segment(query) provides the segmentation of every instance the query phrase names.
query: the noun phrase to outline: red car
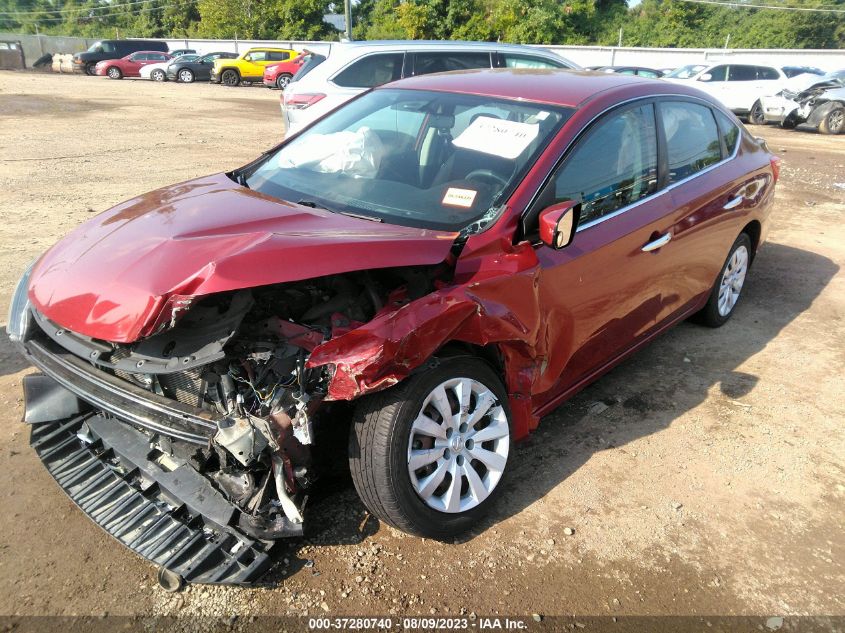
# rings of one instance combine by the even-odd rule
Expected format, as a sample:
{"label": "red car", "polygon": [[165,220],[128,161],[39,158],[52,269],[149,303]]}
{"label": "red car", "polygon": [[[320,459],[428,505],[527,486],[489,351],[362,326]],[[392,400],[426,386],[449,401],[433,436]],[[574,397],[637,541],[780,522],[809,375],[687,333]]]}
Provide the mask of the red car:
{"label": "red car", "polygon": [[269,88],[277,88],[283,90],[290,82],[308,56],[309,52],[304,52],[297,57],[281,63],[268,66],[264,69],[263,84]]}
{"label": "red car", "polygon": [[158,51],[140,51],[128,55],[119,59],[104,60],[97,63],[95,67],[95,74],[99,76],[107,76],[112,79],[121,79],[125,77],[139,77],[141,68],[146,65],[164,62],[173,59],[172,55]]}
{"label": "red car", "polygon": [[367,91],[240,169],[191,180],[136,197],[86,222],[46,252],[23,276],[11,301],[8,335],[43,374],[25,377],[26,419],[32,426],[32,445],[59,484],[100,526],[164,569],[163,582],[252,582],[269,567],[268,542],[303,532],[303,501],[316,484],[318,450],[328,450],[337,434],[349,434],[348,457],[354,485],[373,516],[410,533],[443,540],[471,527],[493,503],[509,470],[511,444],[528,436],[542,417],[669,327],[692,316],[707,326],[722,326],[736,310],[749,267],[765,238],[779,161],[719,103],[693,88],[622,75],[534,69],[496,69],[419,76]]}

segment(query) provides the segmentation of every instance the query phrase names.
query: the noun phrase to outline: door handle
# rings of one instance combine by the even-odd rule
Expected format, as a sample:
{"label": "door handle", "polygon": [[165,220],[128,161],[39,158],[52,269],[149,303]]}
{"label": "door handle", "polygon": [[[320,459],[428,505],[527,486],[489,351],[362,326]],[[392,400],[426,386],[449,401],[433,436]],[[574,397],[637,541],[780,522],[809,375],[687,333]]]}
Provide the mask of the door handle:
{"label": "door handle", "polygon": [[723,205],[723,210],[731,210],[737,207],[742,203],[744,199],[744,195],[738,195]]}
{"label": "door handle", "polygon": [[671,231],[652,241],[643,246],[641,250],[644,252],[650,252],[659,249],[667,244],[671,241],[672,237]]}

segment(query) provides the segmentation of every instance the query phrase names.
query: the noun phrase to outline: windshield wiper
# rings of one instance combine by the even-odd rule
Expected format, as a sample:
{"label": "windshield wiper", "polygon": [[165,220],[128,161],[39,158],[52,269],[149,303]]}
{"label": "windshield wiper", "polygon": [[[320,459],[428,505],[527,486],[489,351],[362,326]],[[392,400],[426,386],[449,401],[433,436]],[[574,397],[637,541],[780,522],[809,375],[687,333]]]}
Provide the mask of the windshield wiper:
{"label": "windshield wiper", "polygon": [[346,216],[361,219],[380,223],[383,222],[383,218],[368,215],[350,212],[341,211],[337,213],[339,213]]}
{"label": "windshield wiper", "polygon": [[297,202],[297,204],[311,208],[325,210],[330,211],[332,210],[312,200],[302,199]]}
{"label": "windshield wiper", "polygon": [[236,183],[248,189],[250,188],[247,182],[246,176],[242,171],[238,170],[234,170],[230,173],[232,177]]}

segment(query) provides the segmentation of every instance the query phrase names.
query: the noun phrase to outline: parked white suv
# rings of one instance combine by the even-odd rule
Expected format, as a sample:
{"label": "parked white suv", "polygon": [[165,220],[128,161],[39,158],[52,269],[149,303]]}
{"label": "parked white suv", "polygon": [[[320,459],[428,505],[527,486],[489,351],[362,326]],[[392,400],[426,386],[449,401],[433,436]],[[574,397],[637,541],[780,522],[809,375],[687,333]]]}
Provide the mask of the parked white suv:
{"label": "parked white suv", "polygon": [[681,83],[694,82],[696,87],[716,98],[737,115],[747,117],[750,123],[764,124],[763,112],[760,103],[760,98],[775,94],[787,86],[790,79],[799,75],[808,73],[822,75],[822,71],[815,68],[792,66],[773,66],[749,63],[717,63],[688,65],[677,69],[665,76],[665,80]]}
{"label": "parked white suv", "polygon": [[287,133],[295,132],[312,121],[368,89],[400,78],[438,72],[491,67],[560,68],[580,69],[578,65],[549,51],[527,46],[477,42],[422,41],[369,41],[333,44],[327,56],[316,52],[312,53],[282,93],[281,106]]}

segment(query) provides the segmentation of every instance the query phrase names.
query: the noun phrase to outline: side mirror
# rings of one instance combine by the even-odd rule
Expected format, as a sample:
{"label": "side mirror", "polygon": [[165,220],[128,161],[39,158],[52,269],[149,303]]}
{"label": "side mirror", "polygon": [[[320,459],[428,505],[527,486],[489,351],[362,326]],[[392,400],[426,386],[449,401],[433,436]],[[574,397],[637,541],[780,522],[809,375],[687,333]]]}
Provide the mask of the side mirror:
{"label": "side mirror", "polygon": [[706,74],[701,75],[698,80],[700,81],[707,82],[712,80],[712,74],[708,73],[704,73]]}
{"label": "side mirror", "polygon": [[540,238],[545,245],[555,249],[563,249],[573,241],[577,227],[581,208],[580,203],[571,200],[567,200],[550,206],[541,211],[539,219]]}

